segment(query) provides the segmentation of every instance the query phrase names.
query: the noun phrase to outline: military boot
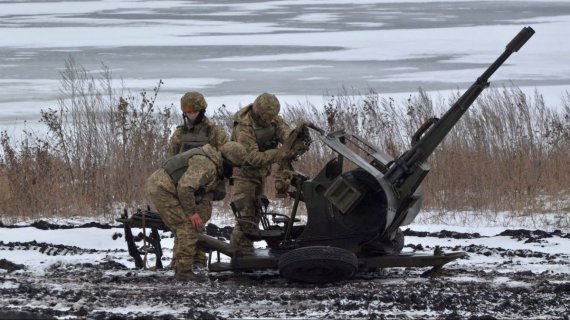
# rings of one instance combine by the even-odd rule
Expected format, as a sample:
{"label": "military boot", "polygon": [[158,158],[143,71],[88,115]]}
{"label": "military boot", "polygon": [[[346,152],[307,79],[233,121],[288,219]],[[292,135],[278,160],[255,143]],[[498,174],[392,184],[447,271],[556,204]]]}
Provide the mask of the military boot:
{"label": "military boot", "polygon": [[175,274],[175,279],[181,281],[190,281],[195,280],[196,276],[194,272],[192,271],[188,271],[182,272],[176,271]]}
{"label": "military boot", "polygon": [[184,281],[193,280],[195,279],[195,275],[193,271],[192,272],[193,265],[193,261],[190,259],[176,259],[175,270],[175,279]]}

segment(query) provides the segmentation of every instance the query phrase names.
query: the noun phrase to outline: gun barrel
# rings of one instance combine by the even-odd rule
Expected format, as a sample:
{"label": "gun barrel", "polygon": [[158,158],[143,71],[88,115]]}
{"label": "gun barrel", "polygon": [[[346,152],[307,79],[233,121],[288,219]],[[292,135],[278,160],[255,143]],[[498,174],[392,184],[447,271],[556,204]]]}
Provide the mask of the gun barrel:
{"label": "gun barrel", "polygon": [[507,45],[505,50],[501,56],[481,75],[477,81],[478,82],[486,83],[493,73],[509,58],[512,53],[516,52],[532,37],[535,32],[531,27],[524,27]]}
{"label": "gun barrel", "polygon": [[535,32],[531,27],[524,27],[507,46],[506,49],[512,52],[518,52],[518,51],[532,36]]}
{"label": "gun barrel", "polygon": [[[384,177],[397,188],[403,184],[408,177],[412,176],[414,172],[432,153],[462,116],[489,84],[488,80],[493,73],[504,63],[513,52],[517,52],[532,36],[536,32],[530,27],[525,27],[510,41],[505,50],[452,106],[439,120],[433,122],[429,130],[424,127],[425,134],[416,136],[417,141],[413,144],[412,148],[400,156],[390,168]],[[411,194],[415,190],[400,190],[405,194]],[[410,185],[417,186],[419,182]]]}

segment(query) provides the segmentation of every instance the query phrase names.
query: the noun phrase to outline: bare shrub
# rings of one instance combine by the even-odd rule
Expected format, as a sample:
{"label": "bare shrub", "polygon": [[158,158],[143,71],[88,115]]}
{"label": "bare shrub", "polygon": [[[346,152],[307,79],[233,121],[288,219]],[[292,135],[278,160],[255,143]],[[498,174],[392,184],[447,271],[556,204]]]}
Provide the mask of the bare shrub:
{"label": "bare shrub", "polygon": [[[491,87],[477,100],[428,161],[433,168],[423,186],[426,208],[444,208],[448,210],[458,210],[536,212],[552,210],[541,201],[545,196],[556,198],[569,193],[570,127],[569,96],[564,100],[563,113],[547,107],[537,91],[533,97],[526,96],[519,88],[501,88]],[[357,96],[339,95],[332,96],[322,108],[309,104],[290,105],[284,112],[285,120],[293,124],[301,120],[309,120],[329,131],[346,128],[370,141],[394,157],[409,148],[410,138],[423,122],[432,117],[442,115],[461,94],[456,93],[447,99],[434,99],[421,89],[418,93],[401,102],[380,97],[372,91]],[[326,146],[316,143],[295,166],[297,170],[315,175],[333,155]]]}
{"label": "bare shrub", "polygon": [[[164,160],[171,128],[181,120],[172,111],[172,106],[157,109],[155,102],[162,82],[150,94],[144,91],[136,95],[116,89],[109,69],[103,65],[98,75],[88,71],[70,59],[61,75],[61,92],[63,97],[56,108],[41,111],[42,122],[50,129],[46,137],[26,131],[24,140],[14,143],[4,131],[0,137],[0,200],[3,204],[1,211],[2,216],[29,217],[76,215],[97,215],[113,219],[117,206],[144,207],[148,202],[143,190],[146,179]],[[426,208],[463,211],[496,212],[505,210],[519,212],[535,212],[559,210],[552,204],[568,202],[558,200],[568,197],[570,180],[570,96],[567,92],[562,98],[562,107],[557,109],[546,105],[539,92],[530,97],[517,88],[501,88],[491,87],[482,95],[453,129],[428,161],[433,168],[423,185]],[[285,107],[282,113],[285,121],[294,127],[302,120],[310,121],[329,132],[346,128],[395,157],[409,148],[411,135],[429,118],[442,115],[460,95],[456,93],[447,98],[433,98],[421,89],[402,101],[382,97],[372,90],[354,93],[344,89],[337,94],[328,96],[322,106],[302,101]],[[313,132],[314,141],[310,150],[294,163],[295,168],[309,176],[315,176],[334,155]],[[223,105],[213,112],[212,119],[230,133],[234,116]],[[266,190],[268,195],[274,196],[273,181],[269,179]],[[227,207],[229,197],[220,206]]]}
{"label": "bare shrub", "polygon": [[144,183],[149,174],[160,166],[166,155],[166,146],[172,124],[170,108],[157,109],[154,104],[160,88],[161,81],[150,96],[144,91],[137,96],[114,89],[111,71],[102,64],[102,72],[95,75],[76,63],[71,57],[61,73],[60,89],[62,96],[57,107],[41,111],[41,120],[48,128],[48,136],[43,138],[29,133],[18,148],[12,148],[5,132],[2,136],[3,160],[3,176],[7,177],[8,187],[13,195],[10,199],[11,208],[1,208],[5,213],[23,216],[78,215],[100,215],[111,218],[115,215],[114,208],[117,204],[130,205],[145,201]]}
{"label": "bare shrub", "polygon": [[540,210],[535,203],[540,196],[556,194],[562,190],[568,193],[568,143],[561,143],[553,149],[552,140],[561,141],[559,135],[553,132],[552,123],[559,123],[560,114],[544,105],[544,101],[538,93],[532,99],[517,88],[503,89],[492,88],[482,95],[466,115],[451,132],[444,143],[431,160],[434,171],[428,178],[427,189],[439,190],[434,197],[428,198],[428,205],[485,210],[513,210],[517,211]]}

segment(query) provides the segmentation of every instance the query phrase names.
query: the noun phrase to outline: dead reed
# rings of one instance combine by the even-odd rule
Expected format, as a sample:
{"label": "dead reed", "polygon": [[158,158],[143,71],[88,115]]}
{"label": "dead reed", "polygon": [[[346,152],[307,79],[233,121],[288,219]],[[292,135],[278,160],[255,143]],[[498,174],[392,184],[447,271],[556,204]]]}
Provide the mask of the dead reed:
{"label": "dead reed", "polygon": [[141,92],[136,95],[126,92],[118,92],[115,88],[110,70],[103,64],[101,73],[95,75],[69,59],[61,76],[60,87],[62,95],[57,107],[41,111],[41,120],[48,128],[48,135],[44,137],[27,131],[23,140],[13,144],[4,131],[1,141],[3,154],[0,160],[2,189],[10,190],[3,196],[2,216],[34,217],[78,215],[94,215],[113,218],[117,206],[137,206],[141,203],[146,203],[143,185],[147,176],[160,166],[166,155],[166,147],[173,121],[170,107],[157,108],[154,104],[161,82],[154,88],[153,93]]}
{"label": "dead reed", "polygon": [[[179,122],[170,105],[159,109],[155,104],[161,81],[151,93],[143,92],[133,94],[116,89],[109,69],[102,65],[102,73],[93,74],[70,59],[61,75],[61,99],[56,107],[41,111],[42,121],[49,129],[48,137],[26,131],[21,141],[12,141],[5,131],[1,134],[0,175],[0,213],[3,218],[37,218],[51,216],[92,215],[111,219],[117,215],[117,207],[145,207],[148,202],[143,188],[145,180],[164,160],[171,127]],[[530,97],[517,88],[503,88],[491,87],[477,100],[428,161],[432,169],[423,187],[426,209],[471,210],[484,212],[513,211],[522,213],[565,210],[570,192],[570,95],[564,95],[560,106],[546,106],[539,92]],[[410,137],[427,118],[442,115],[457,98],[459,93],[446,97],[432,97],[422,90],[402,101],[380,97],[374,90],[356,94],[341,90],[338,95],[330,96],[324,106],[301,103],[284,107],[283,116],[292,127],[302,120],[308,120],[329,132],[345,128],[369,140],[392,156],[397,156],[409,147]],[[315,175],[333,155],[322,143],[316,142],[294,167],[308,175]],[[232,125],[232,113],[222,107],[212,113],[212,118],[229,132]],[[268,194],[273,195],[272,182],[268,181]]]}

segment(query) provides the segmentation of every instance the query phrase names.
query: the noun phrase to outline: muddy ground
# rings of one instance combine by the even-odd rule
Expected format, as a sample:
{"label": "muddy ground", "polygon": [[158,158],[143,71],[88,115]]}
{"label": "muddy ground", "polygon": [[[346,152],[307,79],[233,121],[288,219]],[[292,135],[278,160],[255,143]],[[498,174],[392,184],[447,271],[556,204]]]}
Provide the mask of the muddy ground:
{"label": "muddy ground", "polygon": [[[173,280],[173,270],[136,270],[132,264],[119,263],[111,258],[91,263],[55,263],[39,273],[22,264],[18,264],[6,259],[0,259],[0,318],[27,319],[49,318],[126,319],[181,319],[273,318],[382,319],[421,318],[458,319],[568,319],[570,304],[570,259],[567,248],[557,253],[546,253],[536,249],[509,249],[494,245],[461,245],[466,239],[485,240],[481,243],[498,243],[508,241],[535,248],[551,246],[554,240],[564,246],[570,235],[560,231],[547,232],[539,230],[507,230],[493,237],[483,237],[477,233],[439,232],[418,232],[406,230],[406,248],[420,252],[430,252],[434,248],[425,245],[428,239],[437,238],[445,251],[466,251],[469,257],[448,264],[441,272],[430,273],[428,268],[393,268],[357,274],[352,280],[323,285],[295,283],[282,279],[276,270],[250,273],[209,273],[204,269],[197,270],[198,278],[193,283]],[[0,252],[19,250],[23,252],[32,250],[48,256],[67,255],[83,256],[96,253],[93,249],[34,242],[0,242]],[[118,239],[123,230],[115,226],[93,225],[88,228],[113,228],[112,233]],[[108,257],[129,255],[126,250],[120,249],[105,253]],[[209,227],[210,234],[227,235],[228,230]],[[162,261],[168,266],[168,256]]]}

